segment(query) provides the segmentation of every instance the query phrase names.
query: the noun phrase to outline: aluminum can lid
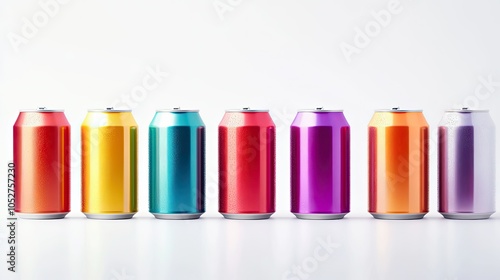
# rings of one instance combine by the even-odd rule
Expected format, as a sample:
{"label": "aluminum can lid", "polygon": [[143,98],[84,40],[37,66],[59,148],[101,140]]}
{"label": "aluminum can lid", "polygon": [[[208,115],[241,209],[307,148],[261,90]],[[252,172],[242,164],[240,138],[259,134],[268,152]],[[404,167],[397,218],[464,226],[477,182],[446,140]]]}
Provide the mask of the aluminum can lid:
{"label": "aluminum can lid", "polygon": [[97,112],[114,113],[126,112],[130,112],[133,110],[127,109],[116,109],[112,107],[108,107],[104,109],[89,109],[88,112]]}
{"label": "aluminum can lid", "polygon": [[176,112],[180,113],[193,112],[199,112],[199,110],[197,109],[182,109],[179,107],[173,107],[175,108],[161,109],[156,110],[156,112]]}
{"label": "aluminum can lid", "polygon": [[64,110],[60,109],[49,109],[45,107],[39,107],[36,109],[32,109],[20,110],[20,112],[38,112],[42,113],[59,112],[64,112]]}
{"label": "aluminum can lid", "polygon": [[421,112],[424,110],[418,109],[414,109],[416,110],[410,109],[401,109],[398,107],[394,107],[390,109],[379,109],[374,111],[379,112],[399,112],[403,113],[410,112]]}
{"label": "aluminum can lid", "polygon": [[269,110],[261,109],[252,109],[249,107],[245,107],[241,109],[230,109],[225,111],[228,112],[233,113],[242,112],[242,113],[249,112],[269,112]]}
{"label": "aluminum can lid", "polygon": [[332,113],[334,112],[339,113],[343,112],[343,110],[331,109],[324,109],[324,107],[317,107],[313,109],[302,109],[298,110],[298,112],[313,113],[319,113],[323,112],[328,113]]}
{"label": "aluminum can lid", "polygon": [[466,107],[459,109],[449,109],[444,112],[448,112],[463,113],[483,112],[489,112],[489,110],[485,109],[470,109]]}

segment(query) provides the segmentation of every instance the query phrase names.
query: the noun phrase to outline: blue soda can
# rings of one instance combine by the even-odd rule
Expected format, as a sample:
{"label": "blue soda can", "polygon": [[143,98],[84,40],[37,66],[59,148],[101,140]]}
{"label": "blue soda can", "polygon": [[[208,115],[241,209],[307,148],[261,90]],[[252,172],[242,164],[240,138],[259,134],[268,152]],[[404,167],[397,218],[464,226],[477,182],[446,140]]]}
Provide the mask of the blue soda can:
{"label": "blue soda can", "polygon": [[158,110],[155,115],[149,127],[149,197],[150,211],[157,219],[198,219],[205,211],[205,126],[197,110],[183,110],[177,108],[166,110]]}

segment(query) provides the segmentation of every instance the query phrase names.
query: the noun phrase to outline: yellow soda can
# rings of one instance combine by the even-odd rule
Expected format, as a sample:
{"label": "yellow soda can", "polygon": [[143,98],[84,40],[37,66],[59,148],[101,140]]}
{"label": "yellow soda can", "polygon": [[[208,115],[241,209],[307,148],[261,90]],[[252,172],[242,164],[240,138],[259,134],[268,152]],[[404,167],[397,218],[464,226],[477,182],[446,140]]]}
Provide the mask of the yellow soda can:
{"label": "yellow soda can", "polygon": [[120,219],[131,219],[138,210],[137,205],[138,168],[137,164],[138,150],[138,126],[130,110],[119,110],[110,108],[103,110],[89,110],[81,127],[82,169],[82,211],[89,219],[105,219],[109,220]]}

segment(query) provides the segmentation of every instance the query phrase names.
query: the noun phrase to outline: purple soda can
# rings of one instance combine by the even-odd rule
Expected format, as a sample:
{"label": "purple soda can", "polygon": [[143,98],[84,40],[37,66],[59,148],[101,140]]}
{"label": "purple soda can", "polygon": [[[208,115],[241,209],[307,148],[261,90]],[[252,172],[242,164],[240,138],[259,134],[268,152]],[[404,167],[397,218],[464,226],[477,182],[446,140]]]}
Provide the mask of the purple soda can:
{"label": "purple soda can", "polygon": [[465,108],[446,111],[439,125],[439,158],[438,162],[439,168],[439,211],[445,218],[454,219],[488,219],[495,211],[495,126],[487,110],[472,110]]}
{"label": "purple soda can", "polygon": [[341,219],[350,211],[350,127],[342,111],[334,110],[325,110],[321,107],[313,110],[299,110],[291,126],[291,212],[299,219]]}

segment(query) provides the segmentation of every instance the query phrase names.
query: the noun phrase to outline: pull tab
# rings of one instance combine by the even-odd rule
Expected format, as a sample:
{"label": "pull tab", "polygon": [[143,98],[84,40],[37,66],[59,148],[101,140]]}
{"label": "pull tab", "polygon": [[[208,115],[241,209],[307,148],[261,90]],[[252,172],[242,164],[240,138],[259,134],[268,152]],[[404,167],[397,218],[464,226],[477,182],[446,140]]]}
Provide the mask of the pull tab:
{"label": "pull tab", "polygon": [[250,110],[250,107],[244,107],[243,110]]}
{"label": "pull tab", "polygon": [[319,111],[323,110],[323,107],[318,107],[315,109]]}
{"label": "pull tab", "polygon": [[46,107],[38,107],[38,110],[46,110]]}
{"label": "pull tab", "polygon": [[106,110],[109,111],[113,110],[115,108],[111,107],[107,107]]}
{"label": "pull tab", "polygon": [[174,107],[173,110],[180,110],[180,107]]}
{"label": "pull tab", "polygon": [[466,107],[462,107],[462,110],[468,110],[470,108]]}
{"label": "pull tab", "polygon": [[393,107],[392,110],[396,111],[400,109],[399,105],[398,107]]}

